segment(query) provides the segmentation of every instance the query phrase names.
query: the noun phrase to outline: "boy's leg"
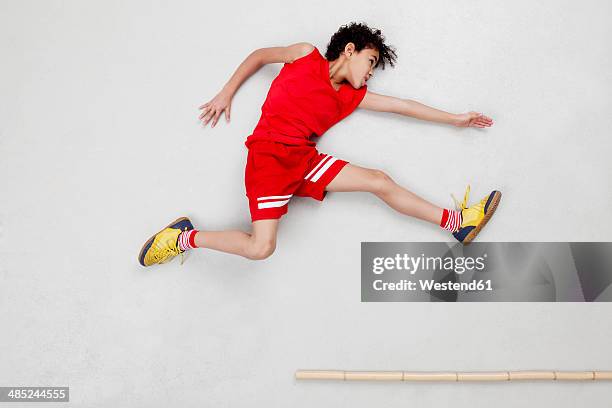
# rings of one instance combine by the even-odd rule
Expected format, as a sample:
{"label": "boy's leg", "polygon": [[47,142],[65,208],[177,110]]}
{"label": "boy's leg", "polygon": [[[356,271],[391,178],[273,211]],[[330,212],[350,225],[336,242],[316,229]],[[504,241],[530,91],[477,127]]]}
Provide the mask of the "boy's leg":
{"label": "boy's leg", "polygon": [[252,222],[252,231],[250,234],[239,230],[215,231],[207,231],[199,230],[196,234],[194,240],[197,247],[207,248],[238,255],[255,260],[264,259],[270,256],[274,251],[276,247],[276,241],[279,219],[265,219]]}
{"label": "boy's leg", "polygon": [[443,214],[444,209],[437,206],[409,191],[394,182],[393,179],[384,172],[380,170],[361,167],[348,163],[342,169],[325,188],[327,191],[348,192],[356,192],[360,191],[373,193],[391,207],[400,213],[418,218],[439,225]]}
{"label": "boy's leg", "polygon": [[196,230],[188,217],[180,217],[150,238],[143,246],[138,256],[139,263],[145,267],[167,262],[180,255],[182,265],[184,252],[197,247],[203,247],[243,256],[247,258],[256,260],[268,258],[274,251],[276,246],[276,237],[279,219],[263,219],[253,222],[253,228],[251,234],[240,231],[204,231]]}
{"label": "boy's leg", "polygon": [[467,204],[469,189],[468,185],[462,204],[457,202],[458,210],[440,208],[398,185],[383,171],[346,164],[325,187],[325,191],[362,191],[371,192],[383,200],[391,207],[401,213],[434,223],[451,232],[456,239],[464,244],[469,244],[487,223],[496,210],[501,198],[501,191],[494,190],[477,203],[468,208]]}

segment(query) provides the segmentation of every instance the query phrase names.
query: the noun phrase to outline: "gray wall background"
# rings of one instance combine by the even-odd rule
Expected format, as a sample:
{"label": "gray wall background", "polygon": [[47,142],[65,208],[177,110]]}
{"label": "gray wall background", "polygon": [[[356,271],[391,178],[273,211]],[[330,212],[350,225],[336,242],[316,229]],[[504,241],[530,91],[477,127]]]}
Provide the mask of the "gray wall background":
{"label": "gray wall background", "polygon": [[323,135],[317,148],[362,166],[381,168],[412,191],[448,208],[470,182],[474,201],[496,187],[505,193],[498,213],[480,236],[480,241],[612,241],[610,166],[611,57],[610,3],[603,1],[488,2],[484,1],[380,2],[363,1],[269,2],[3,1],[0,5],[0,192],[0,385],[69,385],[74,407],[248,406],[456,406],[605,406],[612,394],[611,384],[399,384],[295,382],[295,369],[400,370],[612,369],[610,309],[609,304],[468,304],[360,303],[360,241],[447,241],[450,237],[440,229],[393,212],[374,196],[358,193],[330,193],[324,203],[302,198],[293,201],[281,225],[276,254],[261,263],[203,249],[192,253],[181,268],[178,262],[144,270],[135,260],[143,240],[177,217],[188,214],[199,229],[248,228],[250,224],[244,191],[245,139],[257,122],[268,87],[281,65],[266,66],[245,83],[234,99],[231,123],[202,129],[196,108],[213,97],[252,49],[309,41],[323,51],[333,31],[349,21],[365,21],[381,30],[398,50],[398,67],[375,73],[370,90],[416,100],[452,112],[479,110],[495,119],[490,129],[457,129],[387,114],[358,111]]}

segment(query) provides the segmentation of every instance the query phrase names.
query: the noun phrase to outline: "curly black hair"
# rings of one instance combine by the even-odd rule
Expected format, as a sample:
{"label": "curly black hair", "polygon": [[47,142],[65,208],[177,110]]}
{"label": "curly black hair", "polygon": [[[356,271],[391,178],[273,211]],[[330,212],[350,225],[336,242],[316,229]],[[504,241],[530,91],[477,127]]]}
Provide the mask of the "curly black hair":
{"label": "curly black hair", "polygon": [[359,52],[365,48],[373,48],[379,50],[379,59],[375,67],[382,63],[383,70],[387,61],[394,68],[397,56],[394,47],[385,44],[385,37],[381,34],[381,30],[369,27],[364,23],[351,22],[347,25],[342,25],[337,32],[333,34],[327,46],[325,57],[328,60],[336,60],[344,49],[346,44],[350,42],[354,43],[356,51]]}

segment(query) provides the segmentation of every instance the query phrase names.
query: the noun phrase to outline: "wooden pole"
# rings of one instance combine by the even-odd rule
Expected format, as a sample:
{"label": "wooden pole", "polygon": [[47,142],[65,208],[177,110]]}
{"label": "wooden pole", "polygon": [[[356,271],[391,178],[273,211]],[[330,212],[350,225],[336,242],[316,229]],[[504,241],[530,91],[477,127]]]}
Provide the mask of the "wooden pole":
{"label": "wooden pole", "polygon": [[454,382],[529,381],[543,380],[562,381],[581,381],[612,380],[612,371],[508,371],[486,372],[417,372],[395,371],[354,371],[332,370],[297,370],[294,377],[298,380],[329,380],[352,381],[400,381],[423,382],[441,382],[445,381]]}

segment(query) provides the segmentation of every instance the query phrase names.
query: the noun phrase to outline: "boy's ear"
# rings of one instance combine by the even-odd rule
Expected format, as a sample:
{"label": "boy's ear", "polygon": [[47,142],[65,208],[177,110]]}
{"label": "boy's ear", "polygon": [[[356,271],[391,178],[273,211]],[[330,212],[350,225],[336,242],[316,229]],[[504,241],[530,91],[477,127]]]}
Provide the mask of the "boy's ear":
{"label": "boy's ear", "polygon": [[347,43],[344,50],[347,54],[351,54],[355,52],[355,44],[351,42]]}

